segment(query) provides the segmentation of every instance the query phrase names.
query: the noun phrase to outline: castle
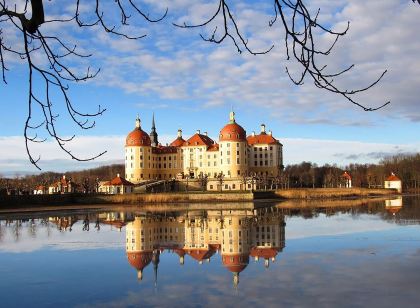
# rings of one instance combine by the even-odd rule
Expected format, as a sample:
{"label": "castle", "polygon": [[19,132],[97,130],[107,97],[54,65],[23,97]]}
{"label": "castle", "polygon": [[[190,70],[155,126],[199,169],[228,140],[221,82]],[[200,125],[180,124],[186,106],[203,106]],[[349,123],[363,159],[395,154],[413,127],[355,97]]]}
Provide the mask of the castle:
{"label": "castle", "polygon": [[147,134],[142,128],[140,119],[137,117],[134,130],[127,135],[125,146],[125,171],[126,179],[135,184],[154,179],[162,180],[169,179],[188,179],[205,177],[208,181],[207,190],[217,190],[216,178],[224,177],[223,189],[234,190],[243,189],[246,184],[241,182],[244,177],[252,175],[269,178],[276,178],[283,167],[283,157],[282,144],[274,138],[271,131],[266,132],[265,124],[261,124],[261,132],[257,134],[253,133],[247,136],[243,127],[236,122],[235,114],[232,110],[229,115],[229,122],[220,130],[218,143],[211,139],[206,132],[202,134],[199,130],[187,140],[183,140],[182,129],[178,130],[177,138],[167,146],[163,146],[159,143],[153,115],[151,134]]}

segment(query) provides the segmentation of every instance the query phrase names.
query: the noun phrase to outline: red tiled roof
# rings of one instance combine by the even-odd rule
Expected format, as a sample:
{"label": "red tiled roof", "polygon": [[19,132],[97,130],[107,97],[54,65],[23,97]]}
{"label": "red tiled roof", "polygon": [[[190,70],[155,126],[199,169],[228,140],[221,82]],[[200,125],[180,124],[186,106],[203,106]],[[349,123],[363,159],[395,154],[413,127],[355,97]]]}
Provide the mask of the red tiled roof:
{"label": "red tiled roof", "polygon": [[214,250],[202,249],[188,249],[187,251],[186,249],[186,253],[196,260],[198,261],[202,261],[209,258],[214,255],[215,251]]}
{"label": "red tiled roof", "polygon": [[145,132],[139,127],[138,127],[128,134],[126,138],[126,146],[151,146],[151,141],[149,135]]}
{"label": "red tiled roof", "polygon": [[235,123],[229,123],[223,127],[219,134],[219,141],[246,141],[246,133],[244,129],[239,124]]}
{"label": "red tiled roof", "polygon": [[272,136],[268,134],[265,133],[261,133],[261,134],[253,136],[252,135],[247,137],[247,141],[249,145],[258,144],[274,144],[278,143],[279,145],[279,141]]}
{"label": "red tiled roof", "polygon": [[249,262],[249,255],[245,254],[235,254],[231,255],[223,255],[222,258],[222,262],[223,264],[229,271],[238,273],[244,270],[247,266]]}
{"label": "red tiled roof", "polygon": [[173,146],[163,146],[159,145],[158,147],[153,147],[152,149],[152,153],[157,154],[170,154],[177,153],[177,148]]}
{"label": "red tiled roof", "polygon": [[269,259],[274,257],[278,254],[278,250],[274,248],[270,247],[264,248],[259,248],[253,247],[250,252],[250,256],[253,257],[260,257],[265,259]]}
{"label": "red tiled roof", "polygon": [[210,145],[207,149],[207,151],[218,151],[219,149],[219,144],[215,143],[216,144]]}
{"label": "red tiled roof", "polygon": [[204,145],[209,146],[215,143],[211,138],[205,135],[200,134],[196,133],[185,142],[183,146],[202,146]]}
{"label": "red tiled roof", "polygon": [[171,141],[170,146],[176,147],[180,147],[183,146],[184,142],[185,144],[185,140],[181,137],[176,138],[172,143]]}
{"label": "red tiled roof", "polygon": [[385,180],[388,181],[400,181],[402,180],[393,173]]}
{"label": "red tiled roof", "polygon": [[350,175],[345,171],[342,175],[342,177],[348,180],[351,180],[352,179]]}
{"label": "red tiled roof", "polygon": [[132,266],[138,270],[138,271],[142,270],[151,262],[153,254],[150,250],[145,252],[127,252],[127,256],[129,264]]}
{"label": "red tiled roof", "polygon": [[134,184],[125,179],[118,176],[116,177],[110,181],[110,185],[115,186],[123,185],[128,186],[134,186]]}

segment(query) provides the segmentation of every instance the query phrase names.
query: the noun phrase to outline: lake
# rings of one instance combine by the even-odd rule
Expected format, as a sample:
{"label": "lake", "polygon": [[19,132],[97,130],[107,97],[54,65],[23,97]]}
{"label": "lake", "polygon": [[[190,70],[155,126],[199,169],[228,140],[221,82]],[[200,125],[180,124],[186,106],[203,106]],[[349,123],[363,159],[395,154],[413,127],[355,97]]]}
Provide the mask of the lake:
{"label": "lake", "polygon": [[266,203],[245,203],[230,209],[228,203],[219,209],[214,205],[208,208],[204,204],[198,207],[176,206],[154,210],[139,208],[42,212],[0,214],[0,302],[2,307],[52,306],[91,307],[162,306],[189,307],[212,306],[245,306],[386,307],[418,307],[420,302],[420,196],[413,196],[384,201],[373,201],[356,206],[344,205],[338,207],[324,206],[322,200],[310,207],[297,207]]}

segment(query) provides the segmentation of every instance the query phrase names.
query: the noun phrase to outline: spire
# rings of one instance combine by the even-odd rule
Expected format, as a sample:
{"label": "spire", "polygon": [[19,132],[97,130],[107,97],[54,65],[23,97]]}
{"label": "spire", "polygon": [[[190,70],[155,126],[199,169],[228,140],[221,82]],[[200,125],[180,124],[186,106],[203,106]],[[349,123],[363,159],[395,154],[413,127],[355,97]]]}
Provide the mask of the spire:
{"label": "spire", "polygon": [[138,128],[142,127],[141,126],[141,122],[139,116],[140,115],[137,115],[135,123],[135,127]]}
{"label": "spire", "polygon": [[233,110],[231,110],[230,114],[229,112],[229,117],[230,123],[235,123],[235,114]]}
{"label": "spire", "polygon": [[158,135],[156,131],[155,120],[154,114],[153,112],[152,121],[152,126],[151,131],[149,135],[151,140],[151,144],[154,148],[155,147],[159,144],[158,139]]}
{"label": "spire", "polygon": [[238,272],[234,272],[233,275],[233,283],[235,290],[238,286],[239,282],[239,274]]}
{"label": "spire", "polygon": [[156,288],[157,286],[157,279],[158,269],[158,265],[160,261],[159,254],[160,256],[160,251],[156,249],[156,250],[153,251],[152,261],[154,270],[154,277],[155,279],[154,284]]}
{"label": "spire", "polygon": [[261,134],[266,134],[266,128],[265,124],[261,124]]}

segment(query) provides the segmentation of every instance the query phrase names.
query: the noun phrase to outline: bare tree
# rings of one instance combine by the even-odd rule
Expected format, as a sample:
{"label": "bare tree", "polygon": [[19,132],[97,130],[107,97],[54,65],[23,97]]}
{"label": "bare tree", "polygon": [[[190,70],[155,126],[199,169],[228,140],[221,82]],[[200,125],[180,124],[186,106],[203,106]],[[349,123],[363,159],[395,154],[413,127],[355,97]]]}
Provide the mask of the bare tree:
{"label": "bare tree", "polygon": [[[160,21],[167,16],[168,9],[155,19],[151,18],[134,0],[116,0],[105,3],[99,0],[91,1],[89,13],[82,13],[80,0],[74,0],[75,8],[73,14],[69,18],[45,19],[45,11],[48,2],[41,0],[24,0],[22,8],[10,4],[11,0],[0,0],[0,62],[2,81],[7,84],[6,74],[8,67],[7,59],[14,56],[21,60],[28,68],[28,105],[27,118],[24,125],[24,133],[26,149],[30,162],[40,169],[38,163],[41,157],[34,157],[30,149],[30,143],[45,142],[49,137],[56,141],[58,146],[73,159],[81,161],[92,160],[106,153],[105,151],[88,158],[77,157],[68,148],[68,142],[74,139],[74,135],[69,138],[62,137],[56,126],[59,115],[56,111],[54,95],[58,93],[72,121],[83,130],[89,129],[95,126],[95,118],[102,115],[106,109],[100,106],[93,112],[80,111],[72,102],[68,93],[69,83],[79,83],[93,78],[100,72],[87,67],[84,74],[78,74],[67,62],[91,57],[91,54],[85,54],[78,51],[77,45],[64,42],[60,33],[45,35],[41,25],[51,23],[69,23],[81,28],[97,27],[109,34],[131,40],[142,39],[146,34],[129,34],[129,20],[137,17],[145,22],[152,23]],[[269,23],[270,28],[278,24],[285,32],[286,59],[292,59],[301,66],[302,72],[298,78],[293,77],[287,68],[286,71],[291,80],[297,85],[302,85],[306,77],[311,79],[317,87],[337,94],[366,111],[372,111],[384,107],[389,101],[376,107],[365,106],[354,100],[354,95],[367,90],[376,85],[385,74],[386,70],[373,82],[362,88],[350,90],[340,88],[334,80],[354,68],[353,63],[340,72],[327,72],[327,67],[319,63],[319,57],[329,55],[339,38],[345,36],[349,28],[349,23],[343,31],[336,32],[318,23],[319,10],[313,15],[302,0],[273,0],[273,18]],[[173,25],[183,28],[203,28],[210,27],[214,29],[209,37],[201,35],[202,39],[219,45],[227,39],[232,41],[239,53],[245,51],[254,55],[265,54],[271,51],[275,45],[269,46],[266,50],[255,51],[250,48],[248,41],[239,26],[230,1],[219,0],[212,15],[200,24],[191,25],[186,23]],[[319,50],[314,28],[334,38],[331,46],[325,50]],[[10,27],[21,34],[21,43],[16,46],[8,43],[3,31],[4,27]],[[44,85],[44,93],[38,93],[35,86],[38,82]],[[116,13],[121,17],[115,25],[110,17]],[[37,122],[35,118],[35,111],[40,111],[43,119]],[[44,59],[47,65],[38,64],[38,58]],[[44,127],[46,137],[37,133]]]}

